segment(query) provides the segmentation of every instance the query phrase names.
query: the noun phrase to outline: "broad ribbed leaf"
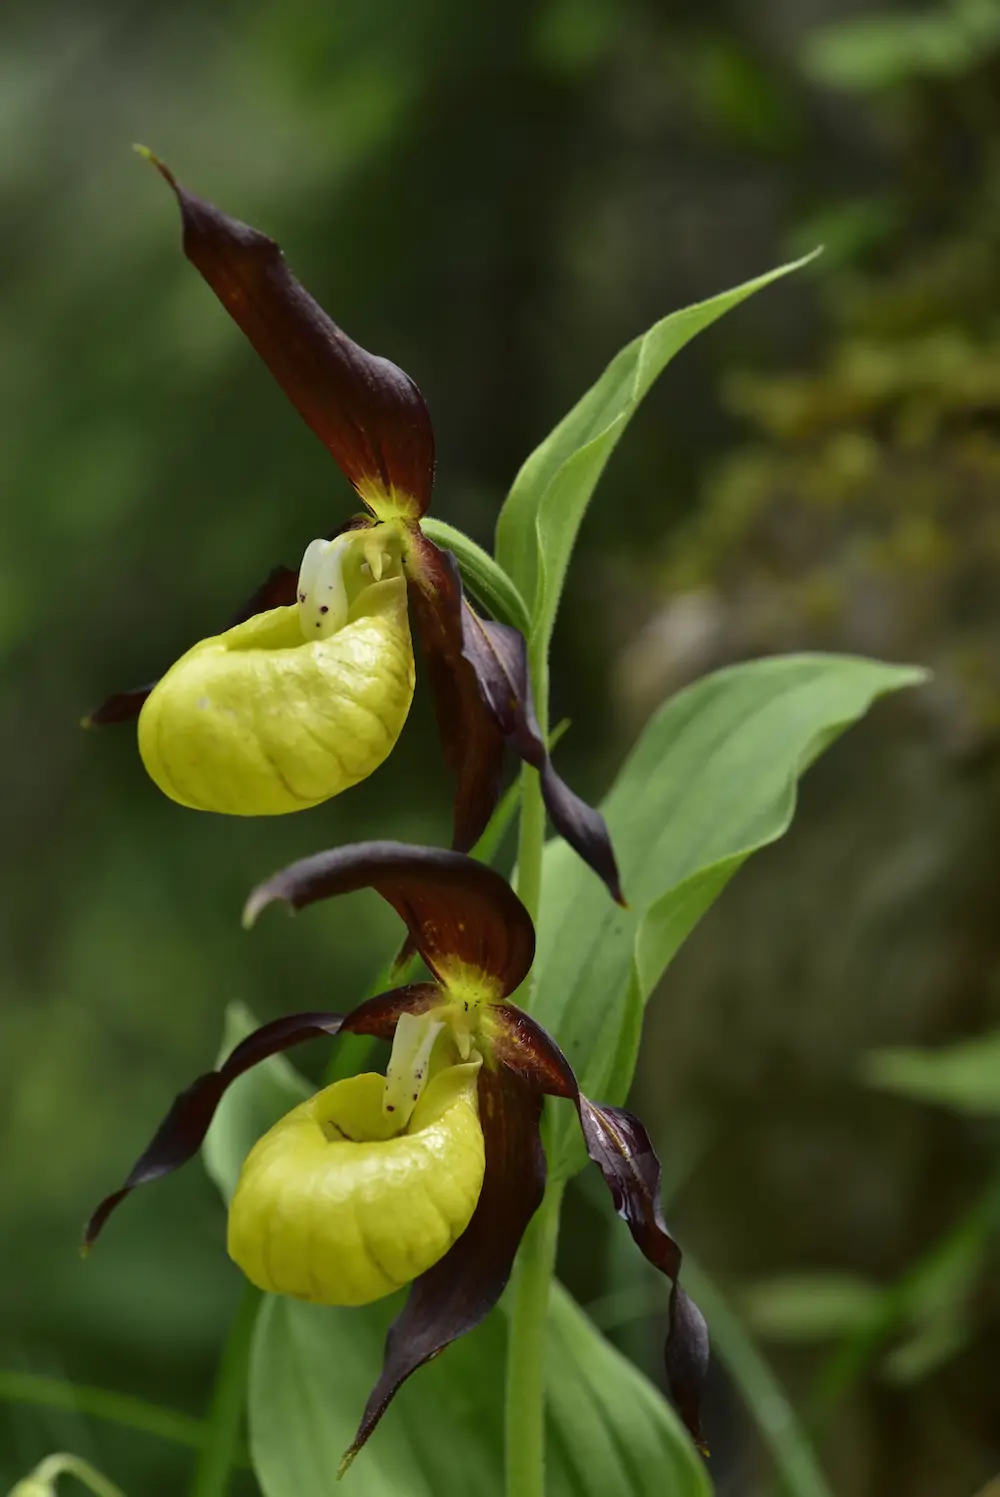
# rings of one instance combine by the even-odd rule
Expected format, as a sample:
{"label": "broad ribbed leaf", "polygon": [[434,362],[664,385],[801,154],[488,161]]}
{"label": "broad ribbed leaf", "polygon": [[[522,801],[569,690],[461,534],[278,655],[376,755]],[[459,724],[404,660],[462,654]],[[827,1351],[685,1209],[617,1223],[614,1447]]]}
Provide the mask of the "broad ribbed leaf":
{"label": "broad ribbed leaf", "polygon": [[551,1290],[547,1359],[551,1473],[565,1481],[573,1497],[708,1497],[712,1489],[706,1470],[672,1410],[649,1380],[605,1339],[562,1286],[556,1282]]}
{"label": "broad ribbed leaf", "polygon": [[[629,910],[616,908],[562,843],[547,846],[532,1012],[556,1038],[576,1068],[581,1089],[593,1098],[617,1104],[625,1099],[634,1069],[642,1008],[677,948],[748,855],[781,836],[793,819],[798,777],[827,745],[883,695],[922,680],[922,671],[849,657],[801,655],[748,663],[715,673],[674,697],[650,720],[602,807],[618,854]],[[560,1117],[552,1168],[583,1162],[575,1117]]]}
{"label": "broad ribbed leaf", "polygon": [[[258,1323],[250,1383],[250,1439],[255,1468],[265,1497],[334,1497],[333,1478],[344,1448],[352,1438],[365,1392],[378,1375],[385,1333],[402,1297],[357,1310],[323,1309],[283,1299],[267,1298]],[[547,1497],[707,1497],[711,1489],[701,1463],[675,1415],[655,1388],[602,1337],[566,1292],[556,1284],[552,1296],[546,1369],[549,1402]],[[503,1314],[496,1315],[414,1375],[399,1394],[346,1477],[353,1497],[469,1497],[503,1497],[503,1398],[506,1337]]]}
{"label": "broad ribbed leaf", "polygon": [[698,333],[755,292],[806,263],[810,255],[703,302],[670,314],[619,351],[600,377],[521,467],[499,516],[496,534],[496,557],[531,611],[533,638],[549,641],[576,535],[601,473],[638,405],[673,356]]}

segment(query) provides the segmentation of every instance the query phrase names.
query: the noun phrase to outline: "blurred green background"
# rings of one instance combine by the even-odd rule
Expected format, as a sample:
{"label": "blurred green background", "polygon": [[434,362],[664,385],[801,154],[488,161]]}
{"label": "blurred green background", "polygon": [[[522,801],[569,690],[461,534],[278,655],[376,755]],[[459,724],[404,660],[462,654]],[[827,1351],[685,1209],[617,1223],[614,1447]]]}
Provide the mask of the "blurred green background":
{"label": "blurred green background", "polygon": [[[279,238],[299,276],[353,336],[414,374],[435,416],[440,458],[434,512],[485,541],[518,463],[624,342],[665,313],[825,241],[819,265],[755,299],[693,345],[649,397],[607,473],[584,532],[556,642],[554,713],[572,717],[559,765],[582,793],[600,797],[637,729],[662,697],[717,664],[771,651],[832,647],[930,664],[934,685],[878,712],[809,774],[793,833],[744,870],[675,963],[651,1012],[635,1099],[664,1152],[673,1228],[728,1302],[709,1400],[714,1479],[722,1497],[767,1497],[776,1490],[761,1426],[781,1416],[755,1363],[738,1373],[751,1335],[817,1440],[836,1497],[970,1497],[1000,1466],[997,1279],[1000,1050],[974,1049],[943,1107],[911,1057],[869,1058],[876,1047],[938,1045],[997,1027],[1000,948],[1000,8],[990,0],[890,11],[827,0],[663,6],[650,0],[360,0],[131,5],[104,0],[7,5],[0,54],[0,414],[5,481],[0,637],[4,650],[0,1302],[0,1491],[53,1448],[74,1448],[138,1497],[182,1491],[191,1455],[174,1444],[26,1400],[23,1374],[99,1385],[200,1414],[239,1290],[215,1193],[196,1166],[123,1212],[90,1263],[76,1256],[81,1221],[136,1155],[176,1089],[212,1061],[230,999],[268,1017],[291,1007],[350,1006],[393,945],[393,919],[366,896],[244,934],[237,915],[250,885],[294,856],[366,835],[446,842],[450,799],[424,691],[397,751],[373,780],[316,813],[249,823],[181,811],[144,778],[130,727],[86,736],[77,720],[108,692],[146,679],[225,618],[267,571],[355,509],[348,487],[179,252],[175,203],[128,143],[143,140],[198,191]],[[656,1377],[663,1310],[586,1186],[569,1200],[562,1273],[623,1347]]]}

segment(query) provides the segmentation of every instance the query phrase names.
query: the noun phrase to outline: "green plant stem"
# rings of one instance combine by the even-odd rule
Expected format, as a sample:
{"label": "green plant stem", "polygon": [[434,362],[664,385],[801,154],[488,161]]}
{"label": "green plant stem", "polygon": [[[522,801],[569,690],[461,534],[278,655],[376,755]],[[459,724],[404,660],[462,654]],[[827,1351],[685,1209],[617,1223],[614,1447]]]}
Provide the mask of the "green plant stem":
{"label": "green plant stem", "polygon": [[87,1462],[73,1455],[60,1453],[49,1456],[41,1462],[32,1474],[33,1479],[43,1486],[49,1486],[54,1492],[55,1484],[61,1475],[71,1475],[98,1497],[124,1497],[122,1490],[105,1477]]}
{"label": "green plant stem", "polygon": [[[518,848],[517,893],[534,920],[537,920],[541,891],[541,858],[545,835],[545,808],[542,799],[539,772],[526,764],[522,770],[522,793]],[[519,992],[517,1001],[526,1009],[529,1005],[526,992]]]}
{"label": "green plant stem", "polygon": [[[563,1184],[558,1182],[548,1185],[543,1201],[525,1233],[514,1269],[508,1326],[505,1421],[505,1476],[507,1497],[545,1497],[545,1358],[549,1293],[555,1267]],[[522,772],[517,881],[517,893],[536,923],[540,905],[545,834],[545,810],[538,771],[526,766]],[[548,656],[544,646],[532,651],[530,661],[535,706],[541,737],[548,739]],[[531,990],[526,982],[514,997],[525,1008],[530,1008]]]}
{"label": "green plant stem", "polygon": [[262,1296],[260,1290],[246,1283],[220,1359],[207,1420],[206,1434],[197,1464],[190,1497],[225,1497],[240,1447],[242,1422],[246,1398],[249,1357],[256,1317]]}
{"label": "green plant stem", "polygon": [[545,1357],[549,1295],[555,1265],[563,1187],[562,1181],[548,1187],[542,1203],[524,1236],[515,1268],[508,1325],[505,1441],[506,1497],[545,1497]]}

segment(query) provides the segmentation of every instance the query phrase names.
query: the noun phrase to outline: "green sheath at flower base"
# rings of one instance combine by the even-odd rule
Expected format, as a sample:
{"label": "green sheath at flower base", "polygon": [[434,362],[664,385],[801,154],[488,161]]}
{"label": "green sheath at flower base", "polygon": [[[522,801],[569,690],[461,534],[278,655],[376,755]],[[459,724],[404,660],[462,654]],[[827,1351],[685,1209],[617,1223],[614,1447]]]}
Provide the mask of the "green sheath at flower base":
{"label": "green sheath at flower base", "polygon": [[228,1252],[251,1281],[264,1290],[323,1304],[360,1305],[389,1295],[436,1264],[467,1227],[479,1199],[485,1168],[484,1141],[477,1110],[478,1059],[449,1066],[431,1078],[403,1130],[384,1108],[385,1077],[369,1073],[333,1084],[289,1113],[258,1141],[245,1162],[229,1213]]}
{"label": "green sheath at flower base", "polygon": [[172,799],[190,808],[242,815],[280,814],[317,805],[369,776],[391,752],[406,720],[414,688],[414,662],[407,615],[406,584],[396,564],[396,574],[360,587],[346,609],[346,622],[326,636],[307,637],[304,605],[274,608],[194,646],[166,673],[145,702],[139,720],[139,748],[150,778]]}

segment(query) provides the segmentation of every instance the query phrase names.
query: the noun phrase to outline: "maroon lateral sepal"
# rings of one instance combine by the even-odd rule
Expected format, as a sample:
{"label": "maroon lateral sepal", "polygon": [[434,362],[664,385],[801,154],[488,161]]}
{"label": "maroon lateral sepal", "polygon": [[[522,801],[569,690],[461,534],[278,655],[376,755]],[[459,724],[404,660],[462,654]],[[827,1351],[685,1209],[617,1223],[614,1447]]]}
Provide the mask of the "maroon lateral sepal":
{"label": "maroon lateral sepal", "polygon": [[589,1157],[597,1165],[610,1190],[616,1208],[646,1259],[671,1281],[668,1334],[665,1346],[665,1366],[669,1389],[683,1421],[700,1449],[705,1449],[699,1411],[709,1358],[709,1337],[703,1315],[678,1283],[682,1259],[681,1250],[665,1227],[660,1200],[661,1168],[645,1127],[634,1115],[622,1108],[599,1106],[582,1095],[568,1059],[543,1027],[513,1004],[498,1004],[491,1007],[493,1051],[496,1059],[542,1093],[570,1099],[576,1106]]}
{"label": "maroon lateral sepal", "polygon": [[456,779],[453,846],[467,851],[480,837],[499,798],[504,743],[540,772],[543,799],[556,830],[605,883],[617,903],[624,904],[614,852],[604,818],[575,794],[556,773],[538,725],[533,704],[526,640],[517,628],[482,619],[465,598],[455,557],[418,533],[411,536],[411,556],[407,566],[411,609],[428,668],[446,760]]}
{"label": "maroon lateral sepal", "polygon": [[400,1013],[420,1012],[441,999],[437,984],[416,984],[387,992],[360,1003],[348,1016],[327,1012],[312,1012],[283,1016],[256,1030],[239,1043],[219,1069],[204,1074],[178,1096],[121,1188],[104,1199],[90,1218],[84,1233],[84,1251],[91,1248],[111,1213],[131,1191],[171,1173],[190,1160],[202,1145],[218,1106],[228,1087],[249,1069],[276,1054],[305,1041],[323,1036],[334,1036],[343,1031],[391,1038]]}
{"label": "maroon lateral sepal", "polygon": [[484,1135],[486,1166],[479,1202],[467,1228],[438,1263],[414,1281],[406,1305],[388,1332],[382,1373],[370,1396],[357,1433],[344,1461],[351,1460],[366,1442],[400,1386],[415,1371],[457,1338],[473,1329],[493,1309],[507,1283],[523,1233],[544,1195],[546,1169],[539,1133],[542,1096],[509,1070],[491,1071],[484,1064],[479,1077],[480,1119]]}
{"label": "maroon lateral sepal", "polygon": [[364,500],[364,486],[409,500],[410,518],[419,518],[429,503],[434,471],[434,436],[424,400],[413,380],[389,360],[369,353],[345,334],[292,275],[277,244],[267,236],[229,216],[182,186],[163,162],[150,158],[174,191],[181,209],[184,251],[253,346],[297,411],[325,446]]}
{"label": "maroon lateral sepal", "polygon": [[244,922],[250,925],[267,905],[280,900],[298,910],[318,900],[370,887],[390,903],[406,924],[412,941],[431,971],[442,978],[458,962],[494,979],[501,997],[513,992],[529,971],[534,953],[534,929],[529,915],[512,889],[498,872],[458,852],[386,841],[371,841],[333,849],[293,863],[258,886],[247,899]]}

